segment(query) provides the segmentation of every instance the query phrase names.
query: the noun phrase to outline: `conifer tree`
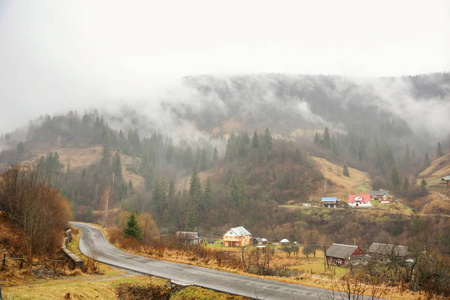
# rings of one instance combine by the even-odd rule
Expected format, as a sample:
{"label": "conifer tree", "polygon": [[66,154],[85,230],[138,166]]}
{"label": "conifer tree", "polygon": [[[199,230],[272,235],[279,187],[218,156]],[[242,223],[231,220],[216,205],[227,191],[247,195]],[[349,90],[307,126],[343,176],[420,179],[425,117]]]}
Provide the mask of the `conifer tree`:
{"label": "conifer tree", "polygon": [[113,158],[112,165],[112,170],[115,175],[120,177],[122,174],[121,161],[119,152],[117,151],[114,156]]}
{"label": "conifer tree", "polygon": [[403,185],[403,190],[406,191],[409,189],[409,182],[408,177],[405,177],[405,179]]}
{"label": "conifer tree", "polygon": [[270,151],[272,149],[273,145],[272,137],[270,132],[268,128],[266,128],[264,135],[264,146],[265,150]]}
{"label": "conifer tree", "polygon": [[125,226],[124,233],[124,238],[131,237],[141,240],[139,239],[142,239],[142,231],[140,227],[136,218],[135,213],[131,213],[128,218],[126,228]]}
{"label": "conifer tree", "polygon": [[218,157],[218,152],[217,147],[214,147],[213,156],[212,158],[214,162],[217,161]]}
{"label": "conifer tree", "polygon": [[431,165],[430,161],[428,153],[428,151],[425,155],[423,166],[425,168],[426,168]]}
{"label": "conifer tree", "polygon": [[252,147],[254,148],[258,148],[259,146],[259,137],[256,131],[257,130],[255,130],[252,140]]}
{"label": "conifer tree", "polygon": [[347,164],[344,164],[343,169],[343,175],[349,177],[350,177],[348,168]]}
{"label": "conifer tree", "polygon": [[331,140],[328,128],[326,127],[324,131],[323,140],[324,140],[324,144],[326,148],[331,149]]}
{"label": "conifer tree", "polygon": [[438,158],[443,156],[444,154],[442,147],[440,142],[438,142],[437,151],[437,156]]}
{"label": "conifer tree", "polygon": [[393,190],[398,190],[399,186],[400,186],[401,182],[398,171],[396,166],[394,165],[391,170],[390,177],[390,182]]}
{"label": "conifer tree", "polygon": [[208,175],[206,182],[206,184],[204,194],[204,207],[203,207],[205,211],[209,211],[211,209],[213,201],[213,194],[212,187],[210,179],[210,178]]}
{"label": "conifer tree", "polygon": [[321,138],[320,137],[318,133],[317,132],[315,133],[314,144],[319,145],[320,145]]}

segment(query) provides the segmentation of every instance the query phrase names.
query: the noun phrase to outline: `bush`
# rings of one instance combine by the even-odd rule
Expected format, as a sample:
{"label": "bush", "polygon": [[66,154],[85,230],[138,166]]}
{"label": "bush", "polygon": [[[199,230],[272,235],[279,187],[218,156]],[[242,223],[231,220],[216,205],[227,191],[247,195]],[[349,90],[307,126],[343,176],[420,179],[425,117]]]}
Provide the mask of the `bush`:
{"label": "bush", "polygon": [[139,284],[127,283],[119,284],[116,288],[116,293],[119,299],[124,299],[126,300],[131,299],[135,300],[144,299],[161,299],[163,300],[170,299],[171,288],[166,285],[155,284],[150,281],[148,284]]}

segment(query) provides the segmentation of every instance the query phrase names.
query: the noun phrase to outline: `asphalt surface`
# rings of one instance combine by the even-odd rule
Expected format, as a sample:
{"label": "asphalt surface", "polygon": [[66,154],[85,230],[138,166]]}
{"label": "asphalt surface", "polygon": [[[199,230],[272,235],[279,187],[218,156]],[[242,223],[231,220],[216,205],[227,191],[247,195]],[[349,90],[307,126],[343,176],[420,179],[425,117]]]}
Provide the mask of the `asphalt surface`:
{"label": "asphalt surface", "polygon": [[330,299],[331,291],[323,289],[257,278],[189,265],[153,259],[132,254],[119,250],[110,244],[100,230],[90,225],[79,223],[72,223],[70,224],[82,230],[82,235],[79,245],[79,249],[83,254],[103,263],[149,275],[171,279],[174,283],[199,286],[205,288],[227,293],[253,298],[270,300],[271,299],[312,299],[316,300],[321,299]]}

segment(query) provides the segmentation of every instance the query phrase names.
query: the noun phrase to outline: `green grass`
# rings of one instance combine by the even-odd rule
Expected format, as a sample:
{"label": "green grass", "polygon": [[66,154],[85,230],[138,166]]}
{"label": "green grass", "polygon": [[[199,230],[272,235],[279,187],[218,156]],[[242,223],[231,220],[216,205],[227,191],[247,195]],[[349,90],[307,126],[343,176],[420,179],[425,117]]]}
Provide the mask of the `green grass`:
{"label": "green grass", "polygon": [[370,191],[370,189],[363,185],[360,185],[355,188],[360,191],[366,192]]}
{"label": "green grass", "polygon": [[333,279],[337,279],[341,277],[349,271],[346,268],[330,265],[330,268],[328,270],[324,264],[324,260],[323,255],[318,252],[315,257],[308,257],[308,263],[294,266],[290,267],[292,269],[298,271],[302,273],[307,273],[315,275],[321,275]]}

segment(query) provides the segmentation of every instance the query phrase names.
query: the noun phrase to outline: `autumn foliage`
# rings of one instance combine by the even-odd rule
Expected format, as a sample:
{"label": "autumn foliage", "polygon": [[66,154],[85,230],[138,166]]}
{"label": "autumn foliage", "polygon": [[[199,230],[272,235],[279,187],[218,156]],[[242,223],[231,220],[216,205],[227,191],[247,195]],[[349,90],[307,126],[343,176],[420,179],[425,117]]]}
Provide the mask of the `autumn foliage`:
{"label": "autumn foliage", "polygon": [[40,256],[51,253],[60,248],[63,236],[63,232],[72,216],[70,205],[60,193],[44,178],[39,175],[39,167],[26,167],[19,165],[15,165],[2,174],[0,182],[0,211],[15,224],[25,233],[28,252],[33,255]]}

